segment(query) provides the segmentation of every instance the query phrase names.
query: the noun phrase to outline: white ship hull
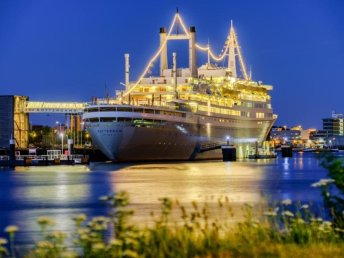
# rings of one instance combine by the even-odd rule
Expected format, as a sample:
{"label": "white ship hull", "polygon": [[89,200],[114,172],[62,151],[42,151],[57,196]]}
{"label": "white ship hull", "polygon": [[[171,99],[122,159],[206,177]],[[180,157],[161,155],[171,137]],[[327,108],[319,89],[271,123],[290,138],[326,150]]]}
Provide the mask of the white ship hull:
{"label": "white ship hull", "polygon": [[[192,123],[200,120],[197,116],[193,115],[193,119],[186,119],[188,122],[161,120],[159,118],[159,123],[154,123],[147,125],[134,123],[134,119],[127,115],[127,119],[133,121],[101,122],[86,122],[86,126],[88,131],[91,135],[93,143],[100,148],[109,159],[115,161],[136,161],[159,160],[185,160],[202,159],[221,158],[221,150],[202,151],[208,146],[212,146],[226,144],[227,137],[230,137],[230,142],[238,146],[238,156],[247,157],[251,148],[254,147],[257,141],[261,143],[265,138],[272,125],[274,120],[266,120],[262,121],[252,120],[233,120],[231,124],[218,125],[204,122],[202,123]],[[119,113],[112,117],[124,116]]]}

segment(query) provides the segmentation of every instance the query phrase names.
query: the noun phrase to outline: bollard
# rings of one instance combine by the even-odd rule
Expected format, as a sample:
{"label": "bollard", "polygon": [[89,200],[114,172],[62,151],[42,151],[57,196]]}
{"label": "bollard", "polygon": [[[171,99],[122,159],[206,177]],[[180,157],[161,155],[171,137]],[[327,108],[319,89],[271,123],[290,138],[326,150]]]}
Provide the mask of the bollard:
{"label": "bollard", "polygon": [[27,157],[24,157],[24,166],[28,166],[32,165],[32,159]]}
{"label": "bollard", "polygon": [[235,146],[225,145],[223,146],[221,146],[223,158],[223,161],[236,161],[236,150]]}
{"label": "bollard", "polygon": [[56,165],[60,165],[61,163],[61,162],[60,158],[56,158],[53,160],[53,164]]}
{"label": "bollard", "polygon": [[292,147],[287,145],[285,145],[281,147],[282,155],[282,157],[291,157],[293,156]]}
{"label": "bollard", "polygon": [[15,153],[15,140],[12,138],[9,143],[10,143],[10,156],[9,154],[10,162],[10,167],[15,167],[16,158]]}

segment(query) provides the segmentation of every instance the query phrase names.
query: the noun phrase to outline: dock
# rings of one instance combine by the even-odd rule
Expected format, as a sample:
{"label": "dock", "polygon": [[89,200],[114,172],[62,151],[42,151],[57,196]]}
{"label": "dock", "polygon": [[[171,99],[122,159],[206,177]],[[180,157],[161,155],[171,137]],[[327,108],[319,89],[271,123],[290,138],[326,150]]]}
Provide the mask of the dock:
{"label": "dock", "polygon": [[4,155],[6,156],[0,156],[0,167],[5,167],[28,166],[41,166],[64,165],[85,165],[89,164],[89,155],[74,154],[76,155],[54,155],[56,156],[48,155],[23,155],[15,156],[15,160],[11,160],[10,156]]}

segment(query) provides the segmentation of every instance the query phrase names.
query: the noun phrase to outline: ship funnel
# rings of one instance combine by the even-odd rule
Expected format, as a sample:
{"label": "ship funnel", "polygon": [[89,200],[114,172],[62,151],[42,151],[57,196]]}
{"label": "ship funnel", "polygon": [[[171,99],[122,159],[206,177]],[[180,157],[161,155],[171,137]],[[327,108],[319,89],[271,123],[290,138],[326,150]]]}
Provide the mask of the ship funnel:
{"label": "ship funnel", "polygon": [[129,55],[128,53],[127,53],[124,55],[125,59],[125,79],[126,91],[129,87],[130,73]]}
{"label": "ship funnel", "polygon": [[160,30],[160,49],[164,44],[164,46],[161,51],[160,58],[160,76],[164,75],[163,74],[163,71],[168,68],[167,50],[167,45],[165,42],[167,38],[166,29],[165,27],[161,27]]}
{"label": "ship funnel", "polygon": [[197,77],[197,69],[196,50],[196,30],[194,26],[191,26],[189,30],[189,67],[191,74],[192,77]]}

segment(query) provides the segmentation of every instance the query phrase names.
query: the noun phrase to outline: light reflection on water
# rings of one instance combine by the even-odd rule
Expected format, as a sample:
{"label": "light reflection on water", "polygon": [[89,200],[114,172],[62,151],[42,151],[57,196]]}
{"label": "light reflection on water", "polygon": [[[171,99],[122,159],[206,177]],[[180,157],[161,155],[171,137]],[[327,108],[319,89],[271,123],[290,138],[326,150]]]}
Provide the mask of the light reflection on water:
{"label": "light reflection on water", "polygon": [[303,154],[303,156],[296,155],[292,158],[284,158],[279,157],[275,160],[264,160],[228,163],[220,161],[136,164],[126,164],[94,163],[89,166],[69,166],[16,168],[16,171],[0,170],[0,232],[6,225],[13,224],[19,225],[21,230],[18,236],[20,243],[31,243],[38,238],[38,227],[35,221],[38,216],[50,216],[54,218],[57,229],[67,231],[71,229],[73,224],[70,217],[79,213],[85,213],[90,216],[105,214],[107,210],[106,206],[98,200],[100,196],[123,190],[129,192],[132,201],[132,205],[137,212],[136,219],[143,221],[149,220],[150,211],[160,211],[158,197],[170,197],[184,203],[189,203],[194,200],[202,202],[206,199],[211,203],[216,203],[218,196],[227,196],[233,204],[239,206],[245,203],[257,204],[266,201],[273,202],[289,198],[295,201],[321,203],[319,190],[309,187],[312,183],[326,176],[326,171],[319,167],[319,163],[314,154]]}

